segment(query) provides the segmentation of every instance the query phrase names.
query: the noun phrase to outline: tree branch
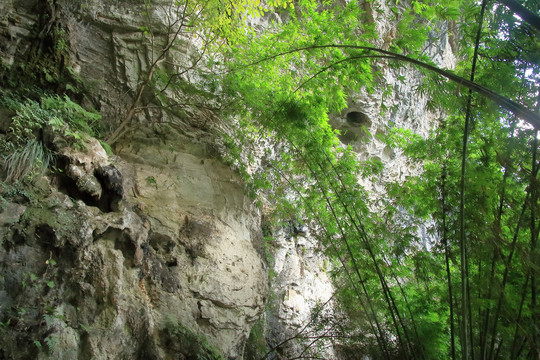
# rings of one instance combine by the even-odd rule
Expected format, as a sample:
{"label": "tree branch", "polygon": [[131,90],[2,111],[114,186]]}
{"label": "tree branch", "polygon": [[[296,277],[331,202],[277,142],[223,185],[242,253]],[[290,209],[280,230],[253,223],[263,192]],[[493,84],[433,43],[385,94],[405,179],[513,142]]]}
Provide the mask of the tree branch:
{"label": "tree branch", "polygon": [[[540,116],[532,111],[508,98],[465,78],[459,76],[448,70],[441,69],[435,66],[407,56],[378,48],[367,46],[330,44],[328,45],[313,45],[289,50],[278,54],[272,55],[249,64],[245,67],[253,66],[272,59],[289,54],[308,50],[334,48],[360,50],[381,53],[393,59],[409,63],[436,73],[481,95],[493,101],[499,105],[530,124],[535,128],[540,130]],[[348,59],[355,60],[359,56],[352,56]]]}
{"label": "tree branch", "polygon": [[540,32],[540,16],[536,15],[536,14],[529,10],[518,2],[514,0],[498,0],[498,2],[504,5],[514,12],[518,16],[533,27]]}

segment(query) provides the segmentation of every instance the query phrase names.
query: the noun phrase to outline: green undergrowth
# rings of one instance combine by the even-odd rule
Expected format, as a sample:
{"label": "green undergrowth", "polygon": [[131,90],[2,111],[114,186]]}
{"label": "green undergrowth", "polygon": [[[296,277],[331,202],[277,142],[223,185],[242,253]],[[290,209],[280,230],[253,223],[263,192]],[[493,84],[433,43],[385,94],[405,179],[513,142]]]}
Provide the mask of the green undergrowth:
{"label": "green undergrowth", "polygon": [[5,134],[0,140],[0,150],[4,156],[4,179],[8,182],[16,182],[24,178],[39,176],[53,164],[54,152],[55,150],[51,144],[52,139],[57,136],[64,138],[73,146],[80,149],[85,146],[85,140],[88,136],[99,137],[103,129],[100,115],[94,111],[88,111],[70,99],[67,95],[61,96],[48,93],[44,91],[36,91],[37,99],[27,98],[13,92],[2,90],[0,94],[0,105],[10,113],[14,114]]}
{"label": "green undergrowth", "polygon": [[265,322],[264,317],[261,317],[254,325],[251,330],[249,337],[246,343],[244,357],[247,360],[258,360],[263,358],[268,353],[268,349],[266,340],[265,335]]}

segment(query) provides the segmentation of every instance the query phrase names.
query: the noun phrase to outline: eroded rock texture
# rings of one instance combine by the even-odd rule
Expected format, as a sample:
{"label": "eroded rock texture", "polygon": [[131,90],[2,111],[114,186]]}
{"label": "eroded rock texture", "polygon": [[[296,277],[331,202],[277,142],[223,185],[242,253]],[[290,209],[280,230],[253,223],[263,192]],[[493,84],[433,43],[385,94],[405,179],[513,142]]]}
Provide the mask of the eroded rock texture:
{"label": "eroded rock texture", "polygon": [[[203,353],[203,348],[215,347],[231,360],[241,358],[251,326],[263,310],[268,293],[267,269],[261,251],[260,217],[235,173],[218,159],[215,144],[220,141],[208,131],[215,125],[215,116],[194,106],[176,107],[168,112],[157,109],[156,96],[148,86],[142,93],[138,106],[147,108],[133,115],[132,125],[116,144],[116,157],[109,158],[97,140],[88,140],[85,149],[76,149],[59,136],[46,139],[56,154],[57,172],[38,180],[30,193],[13,193],[4,188],[0,217],[0,358],[125,359],[184,359]],[[166,42],[174,4],[170,1],[154,1],[150,12],[144,1],[112,1],[108,0],[68,1],[15,0],[0,2],[0,50],[7,81],[14,81],[10,75],[45,69],[56,79],[69,78],[71,86],[80,86],[86,96],[80,100],[97,108],[112,131],[120,124],[133,105],[142,82]],[[201,53],[196,40],[181,33],[175,45],[162,62],[177,71],[190,67]],[[164,92],[175,104],[184,100],[183,93]],[[151,27],[155,47],[150,47],[142,29]],[[179,82],[189,83],[191,74],[187,71]]]}
{"label": "eroded rock texture", "polygon": [[124,180],[112,187],[101,179],[101,196],[118,197],[120,187],[124,196],[117,207],[101,208],[89,201],[83,184],[75,185],[80,191],[67,193],[55,185],[70,173],[40,179],[40,191],[30,195],[31,199],[8,197],[0,217],[3,233],[0,255],[0,292],[3,339],[0,357],[26,359],[36,356],[44,357],[114,359],[170,359],[184,358],[166,343],[176,323],[207,336],[209,343],[231,358],[240,358],[251,326],[263,309],[268,291],[265,265],[256,248],[261,240],[259,217],[234,173],[207,153],[204,144],[191,143],[179,134],[175,134],[175,140],[153,139],[148,136],[133,139],[119,146],[119,157],[109,162],[98,149],[90,146],[82,156],[72,155],[67,168],[79,166],[81,178],[110,171],[114,181],[120,173]]}

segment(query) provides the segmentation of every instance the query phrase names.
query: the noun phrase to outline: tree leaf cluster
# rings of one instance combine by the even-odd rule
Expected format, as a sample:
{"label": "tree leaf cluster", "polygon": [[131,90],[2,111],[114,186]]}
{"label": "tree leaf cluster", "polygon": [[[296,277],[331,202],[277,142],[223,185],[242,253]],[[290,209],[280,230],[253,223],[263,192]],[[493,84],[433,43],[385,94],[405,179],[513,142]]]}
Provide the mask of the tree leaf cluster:
{"label": "tree leaf cluster", "polygon": [[[537,358],[539,349],[538,336],[539,307],[537,298],[538,276],[538,168],[536,131],[517,119],[514,110],[500,108],[479,95],[468,93],[460,86],[471,71],[476,34],[481,34],[474,83],[503,96],[532,113],[536,100],[538,66],[534,51],[538,38],[532,29],[499,4],[488,4],[484,27],[479,28],[480,7],[472,1],[392,3],[392,15],[399,32],[387,39],[388,50],[371,51],[379,39],[373,21],[380,13],[352,2],[341,6],[317,1],[298,1],[287,22],[259,34],[248,34],[245,45],[240,41],[230,50],[230,72],[225,81],[238,101],[244,127],[234,142],[236,151],[246,163],[244,174],[255,190],[268,196],[280,218],[306,218],[318,225],[318,236],[328,255],[338,264],[333,270],[339,303],[338,310],[348,314],[347,332],[355,336],[330,340],[342,354],[364,354],[376,359],[505,358]],[[416,94],[430,98],[430,109],[439,113],[435,130],[425,139],[405,129],[390,129],[384,139],[387,145],[407,156],[411,165],[421,168],[420,174],[397,182],[383,183],[387,193],[374,197],[360,185],[358,179],[378,183],[385,168],[375,160],[359,161],[352,149],[340,145],[327,117],[346,108],[349,96],[358,91],[371,92],[381,84],[382,69],[398,69],[408,63],[423,67],[423,83]],[[453,27],[460,62],[448,78],[457,83],[451,84],[432,77],[433,64],[423,49],[433,38],[433,30]],[[253,169],[255,156],[246,155],[261,139],[275,149],[258,168]],[[463,154],[464,128],[468,122],[467,153]]]}

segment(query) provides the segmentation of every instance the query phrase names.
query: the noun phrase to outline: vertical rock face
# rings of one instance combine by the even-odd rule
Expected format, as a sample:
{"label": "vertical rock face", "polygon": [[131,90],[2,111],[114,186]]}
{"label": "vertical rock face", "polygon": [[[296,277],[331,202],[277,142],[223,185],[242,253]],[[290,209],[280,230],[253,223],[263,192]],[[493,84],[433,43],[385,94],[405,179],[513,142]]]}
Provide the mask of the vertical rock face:
{"label": "vertical rock face", "polygon": [[[75,151],[59,138],[50,140],[59,155],[59,173],[38,179],[34,192],[19,194],[3,187],[0,220],[0,358],[13,359],[45,358],[80,359],[179,359],[201,356],[214,357],[215,347],[229,359],[240,359],[251,327],[262,311],[268,294],[267,267],[259,251],[261,244],[260,215],[244,192],[243,184],[232,170],[219,161],[215,148],[216,139],[207,132],[214,119],[201,113],[177,117],[148,109],[135,115],[150,118],[153,123],[165,120],[170,124],[133,130],[116,145],[116,158],[109,158],[96,140],[89,140],[85,150]],[[144,1],[48,1],[17,0],[0,3],[0,54],[7,67],[28,55],[43,29],[54,21],[70,48],[64,64],[90,88],[91,100],[105,118],[120,123],[133,101],[134,94],[155,56],[145,45],[141,28],[151,26],[157,41],[165,39],[169,2],[154,4],[157,12],[145,15]],[[174,60],[180,63],[188,62],[196,46],[185,39],[184,46],[175,46]]]}
{"label": "vertical rock face", "polygon": [[[261,241],[259,216],[234,173],[207,153],[204,143],[190,143],[185,137],[171,131],[174,140],[144,136],[119,145],[119,158],[109,162],[102,149],[92,153],[72,154],[68,167],[79,166],[82,178],[106,167],[122,174],[121,185],[124,195],[116,210],[99,208],[80,192],[68,191],[60,185],[68,174],[39,180],[40,191],[29,195],[30,199],[8,198],[0,215],[2,238],[0,257],[0,306],[3,336],[0,357],[5,358],[88,358],[102,359],[129,358],[176,359],[192,356],[202,351],[185,346],[176,351],[172,344],[184,341],[177,331],[180,325],[207,337],[208,343],[232,359],[241,358],[250,327],[262,312],[268,291],[266,266],[256,249]],[[117,194],[101,180],[102,192]]]}
{"label": "vertical rock face", "polygon": [[186,137],[171,130],[168,137],[165,133],[153,138],[150,134],[141,134],[119,144],[117,148],[118,155],[129,162],[123,173],[129,173],[133,191],[126,195],[127,203],[132,203],[148,219],[151,230],[146,251],[156,257],[148,265],[148,278],[145,287],[150,298],[158,299],[153,307],[156,312],[180,319],[186,325],[208,335],[211,342],[231,358],[241,357],[244,344],[251,326],[262,310],[267,297],[268,290],[266,266],[256,249],[261,246],[260,217],[257,210],[245,195],[240,180],[230,169],[208,154],[207,143],[190,143]]}
{"label": "vertical rock face", "polygon": [[305,356],[316,356],[333,360],[336,356],[331,346],[321,347],[319,341],[312,341],[330,328],[321,325],[320,319],[325,316],[333,316],[333,286],[327,274],[331,266],[318,241],[306,226],[299,226],[291,223],[289,227],[276,231],[273,235],[273,265],[272,270],[275,275],[272,280],[271,296],[266,319],[269,331],[269,344],[271,348],[277,347],[277,352],[282,359],[297,358],[301,353]]}

